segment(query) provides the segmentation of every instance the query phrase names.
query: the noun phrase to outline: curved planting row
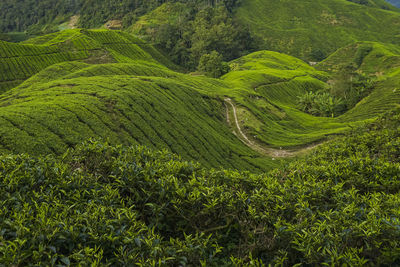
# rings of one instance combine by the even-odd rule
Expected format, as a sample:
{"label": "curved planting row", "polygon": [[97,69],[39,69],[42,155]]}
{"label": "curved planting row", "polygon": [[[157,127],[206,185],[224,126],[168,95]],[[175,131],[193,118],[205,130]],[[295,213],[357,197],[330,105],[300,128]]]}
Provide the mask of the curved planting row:
{"label": "curved planting row", "polygon": [[149,74],[161,77],[137,76],[140,65],[120,64],[109,64],[102,66],[78,66],[76,71],[54,80],[43,83],[36,83],[34,77],[19,87],[4,94],[0,99],[0,124],[1,138],[0,143],[3,151],[26,152],[38,154],[49,153],[62,154],[65,149],[91,137],[109,139],[111,143],[142,144],[159,149],[165,148],[188,159],[202,162],[205,166],[247,169],[252,170],[266,169],[272,166],[269,159],[261,160],[260,155],[244,145],[231,132],[224,121],[224,106],[221,101],[200,93],[197,89],[205,86],[219,90],[213,83],[196,83],[179,80],[164,77],[169,74],[168,70],[154,68],[150,74],[150,66],[144,66],[142,74]]}

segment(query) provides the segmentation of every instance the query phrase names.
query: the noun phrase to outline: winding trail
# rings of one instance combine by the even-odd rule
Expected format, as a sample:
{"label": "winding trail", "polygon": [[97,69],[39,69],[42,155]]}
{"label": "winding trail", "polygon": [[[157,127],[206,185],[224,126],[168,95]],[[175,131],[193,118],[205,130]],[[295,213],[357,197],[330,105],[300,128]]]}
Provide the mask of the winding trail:
{"label": "winding trail", "polygon": [[242,130],[239,123],[237,115],[236,107],[235,106],[230,98],[225,98],[226,114],[227,121],[230,126],[231,124],[228,105],[229,107],[230,105],[233,111],[234,121],[235,127],[239,135],[239,137],[235,130],[234,133],[241,141],[254,150],[264,155],[265,155],[277,158],[289,157],[293,157],[297,155],[313,149],[321,144],[321,143],[309,145],[299,149],[295,150],[276,149],[272,148],[262,145],[250,140]]}

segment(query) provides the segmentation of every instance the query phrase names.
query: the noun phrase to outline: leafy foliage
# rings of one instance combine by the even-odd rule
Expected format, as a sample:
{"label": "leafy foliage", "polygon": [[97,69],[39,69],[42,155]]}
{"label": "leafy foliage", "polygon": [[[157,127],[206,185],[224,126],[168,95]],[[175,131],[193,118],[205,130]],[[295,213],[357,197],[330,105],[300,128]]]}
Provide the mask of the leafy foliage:
{"label": "leafy foliage", "polygon": [[333,117],[341,112],[343,108],[343,100],[335,97],[326,92],[320,92],[314,93],[310,91],[299,97],[298,103],[302,111],[318,116],[329,116]]}
{"label": "leafy foliage", "polygon": [[229,67],[227,63],[222,61],[222,56],[215,51],[214,51],[210,53],[212,54],[204,54],[200,59],[200,61],[197,69],[201,72],[205,73],[209,76],[215,78],[217,78],[228,72],[229,72]]}
{"label": "leafy foliage", "polygon": [[334,81],[331,87],[331,92],[334,96],[341,97],[345,106],[344,110],[348,110],[352,108],[360,101],[371,93],[376,82],[376,78],[370,77],[364,74],[355,71],[355,67],[351,66],[342,66],[336,74],[332,77]]}
{"label": "leafy foliage", "polygon": [[6,265],[77,265],[214,265],[279,264],[292,265],[300,263],[314,265],[334,264],[341,265],[397,265],[400,259],[399,234],[400,145],[399,126],[399,109],[372,124],[356,130],[348,136],[321,147],[306,160],[294,163],[287,168],[275,170],[268,174],[258,175],[228,171],[205,170],[195,163],[183,162],[177,157],[166,152],[153,152],[143,147],[117,147],[96,141],[87,142],[69,151],[60,158],[51,156],[38,158],[25,155],[0,155],[0,203],[0,262]]}
{"label": "leafy foliage", "polygon": [[[41,27],[49,26],[54,23],[61,23],[69,17],[78,12],[82,4],[82,0],[55,1],[57,0],[44,0],[40,1],[32,0],[15,1],[11,0],[5,0],[0,2],[0,10],[3,10],[0,14],[0,32],[23,32],[30,28],[32,32],[42,31]],[[49,30],[55,30],[54,29],[47,29]],[[40,29],[37,29],[38,25]]]}
{"label": "leafy foliage", "polygon": [[202,55],[209,54],[213,51],[217,51],[222,56],[225,61],[231,60],[247,53],[253,49],[253,41],[246,29],[235,21],[226,6],[220,3],[214,6],[197,4],[190,1],[186,3],[167,3],[142,17],[138,21],[132,28],[133,32],[158,47],[169,55],[174,62],[191,70],[196,68]]}

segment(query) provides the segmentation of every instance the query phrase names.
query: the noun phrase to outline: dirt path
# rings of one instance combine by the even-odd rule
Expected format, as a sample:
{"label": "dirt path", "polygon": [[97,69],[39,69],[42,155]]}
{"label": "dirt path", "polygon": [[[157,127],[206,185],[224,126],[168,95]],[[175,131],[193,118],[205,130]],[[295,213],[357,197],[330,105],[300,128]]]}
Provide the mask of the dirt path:
{"label": "dirt path", "polygon": [[237,132],[235,131],[235,135],[239,135],[238,137],[241,141],[254,150],[262,154],[277,158],[286,157],[293,157],[297,155],[313,149],[321,144],[315,144],[304,147],[300,149],[294,150],[276,149],[264,146],[255,142],[250,140],[242,130],[240,126],[239,121],[237,115],[236,107],[235,106],[230,98],[225,98],[224,100],[226,105],[227,111],[227,121],[230,126],[231,122],[229,116],[229,110],[228,106],[231,106],[233,112],[235,128],[236,128]]}

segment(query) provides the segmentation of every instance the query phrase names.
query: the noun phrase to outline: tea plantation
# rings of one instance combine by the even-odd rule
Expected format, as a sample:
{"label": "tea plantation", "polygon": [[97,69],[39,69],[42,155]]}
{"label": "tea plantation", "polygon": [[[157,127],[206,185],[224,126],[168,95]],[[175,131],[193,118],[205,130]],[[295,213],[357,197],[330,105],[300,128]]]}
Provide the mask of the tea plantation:
{"label": "tea plantation", "polygon": [[312,61],[320,61],[338,49],[357,41],[373,41],[398,44],[400,43],[399,35],[400,31],[397,26],[400,21],[399,9],[394,8],[383,1],[331,0],[300,1],[296,0],[277,1],[273,0],[243,0],[235,16],[242,24],[247,25],[259,44],[259,48],[283,52],[300,58]]}
{"label": "tea plantation", "polygon": [[[16,57],[19,61],[34,52],[43,53],[51,49],[68,53],[87,55],[97,50],[97,56],[72,61],[67,58],[60,58],[61,63],[49,60],[47,68],[43,62],[29,61],[33,70],[17,81],[20,85],[3,93],[0,97],[0,151],[38,155],[53,153],[57,155],[89,138],[103,138],[113,144],[142,144],[154,149],[166,149],[181,156],[186,160],[198,161],[207,167],[262,171],[276,167],[288,159],[280,159],[281,155],[292,154],[328,139],[333,135],[341,134],[396,106],[399,102],[399,90],[395,90],[399,80],[395,46],[373,44],[384,52],[384,57],[379,58],[391,72],[383,73],[376,79],[370,94],[356,106],[342,115],[333,118],[313,116],[302,111],[298,105],[298,98],[308,92],[324,92],[330,90],[331,69],[337,65],[334,54],[317,67],[329,72],[318,71],[304,62],[291,56],[271,51],[258,51],[230,62],[231,71],[219,79],[184,74],[171,70],[174,66],[153,47],[128,34],[117,31],[95,30],[70,30],[30,39],[23,44],[3,43],[7,46],[21,49]],[[238,114],[238,125],[251,143],[263,148],[256,151],[243,140],[235,127],[233,112]],[[373,65],[376,61],[372,54],[363,58],[363,66]],[[345,58],[357,57],[358,49],[352,49]],[[73,51],[74,46],[94,48],[80,51]],[[223,102],[227,97],[233,100],[233,108]],[[0,61],[0,66],[8,67],[8,58]],[[8,73],[14,75],[21,69],[16,68]],[[277,149],[275,154],[268,153],[270,148]],[[10,57],[17,51],[9,50]]]}
{"label": "tea plantation", "polygon": [[114,266],[119,265],[158,266],[163,265],[178,266],[262,266],[270,264],[285,265],[303,264],[314,265],[398,265],[400,261],[400,214],[399,210],[400,168],[400,119],[398,109],[371,124],[361,127],[341,138],[323,145],[305,159],[263,175],[221,170],[207,170],[197,164],[186,162],[166,151],[154,152],[141,146],[122,147],[96,141],[90,141],[69,150],[61,157],[3,154],[0,158],[0,227],[0,263],[5,266],[18,265],[73,265]]}
{"label": "tea plantation", "polygon": [[132,60],[144,60],[150,62],[160,62],[172,68],[177,68],[173,64],[155,49],[134,36],[121,32],[115,32],[100,30],[68,30],[51,34],[27,40],[22,44],[17,44],[0,41],[0,92],[8,90],[19,84],[23,81],[47,67],[57,63],[68,61],[81,61],[91,63],[132,62]]}
{"label": "tea plantation", "polygon": [[[400,265],[400,67],[400,48],[392,43],[358,42],[342,47],[315,66],[289,55],[263,50],[223,63],[231,69],[220,78],[210,78],[202,73],[185,73],[154,47],[125,32],[119,31],[75,29],[40,36],[17,44],[0,41],[0,266],[266,266],[270,265],[305,266],[393,266]],[[380,12],[393,12],[374,7],[371,16]],[[352,8],[356,5],[342,0]],[[380,1],[368,1],[372,6]]]}

